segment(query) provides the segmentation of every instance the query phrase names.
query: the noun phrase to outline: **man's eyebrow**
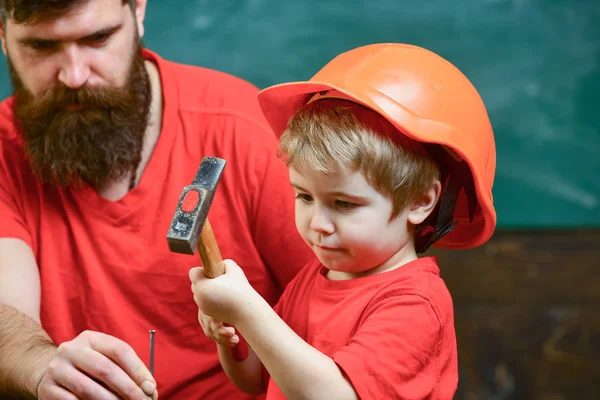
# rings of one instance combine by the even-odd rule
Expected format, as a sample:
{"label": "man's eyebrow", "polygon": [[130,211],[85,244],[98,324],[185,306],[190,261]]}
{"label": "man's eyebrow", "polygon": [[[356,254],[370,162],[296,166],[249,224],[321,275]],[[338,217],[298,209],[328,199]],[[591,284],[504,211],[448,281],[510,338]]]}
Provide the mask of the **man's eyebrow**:
{"label": "man's eyebrow", "polygon": [[104,28],[97,31],[80,39],[81,40],[93,40],[95,37],[109,35],[117,31],[122,28],[122,23],[120,23],[115,25]]}
{"label": "man's eyebrow", "polygon": [[[122,28],[122,23],[120,23],[115,25],[104,28],[94,32],[76,40],[81,41],[93,40],[99,36],[109,35],[117,31]],[[62,41],[58,39],[48,39],[41,37],[32,36],[28,36],[23,38],[19,39],[19,42],[26,45],[38,44],[42,43],[48,45],[56,44]]]}

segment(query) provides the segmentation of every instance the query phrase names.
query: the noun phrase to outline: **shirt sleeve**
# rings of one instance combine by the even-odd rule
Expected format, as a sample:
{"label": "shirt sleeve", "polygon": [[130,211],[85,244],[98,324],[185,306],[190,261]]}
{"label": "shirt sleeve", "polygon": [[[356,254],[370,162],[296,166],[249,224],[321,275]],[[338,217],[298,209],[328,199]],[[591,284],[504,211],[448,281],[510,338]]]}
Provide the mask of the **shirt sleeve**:
{"label": "shirt sleeve", "polygon": [[16,238],[24,241],[31,247],[31,236],[23,215],[11,185],[8,173],[4,165],[0,164],[0,238]]}
{"label": "shirt sleeve", "polygon": [[361,399],[426,399],[437,398],[435,392],[438,385],[440,366],[439,366],[442,329],[439,319],[431,305],[426,299],[417,295],[395,295],[386,298],[378,303],[358,328],[348,345],[338,350],[332,357],[348,378]]}

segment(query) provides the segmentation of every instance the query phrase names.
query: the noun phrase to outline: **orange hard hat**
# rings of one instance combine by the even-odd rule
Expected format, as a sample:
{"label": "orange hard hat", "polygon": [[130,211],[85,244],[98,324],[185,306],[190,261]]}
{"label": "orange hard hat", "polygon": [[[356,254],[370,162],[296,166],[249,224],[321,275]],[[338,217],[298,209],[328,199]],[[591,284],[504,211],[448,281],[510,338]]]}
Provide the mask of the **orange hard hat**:
{"label": "orange hard hat", "polygon": [[[453,248],[471,248],[485,243],[493,234],[496,223],[496,214],[493,206],[492,191],[496,162],[495,144],[491,124],[483,101],[475,88],[462,72],[444,58],[424,48],[405,44],[385,43],[364,46],[342,53],[327,64],[308,81],[279,84],[262,90],[258,97],[263,113],[278,137],[283,133],[290,118],[316,94],[332,92],[354,101],[375,111],[392,123],[401,133],[436,150],[432,153],[447,176],[437,213],[430,222],[428,246],[433,243],[436,247]],[[454,185],[450,181],[454,176]]]}

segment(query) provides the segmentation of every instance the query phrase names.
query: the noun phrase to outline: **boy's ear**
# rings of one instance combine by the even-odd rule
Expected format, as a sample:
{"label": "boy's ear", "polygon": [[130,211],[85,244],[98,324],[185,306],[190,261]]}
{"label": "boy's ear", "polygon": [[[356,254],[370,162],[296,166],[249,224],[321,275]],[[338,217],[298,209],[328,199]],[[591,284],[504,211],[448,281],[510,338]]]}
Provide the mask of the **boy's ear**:
{"label": "boy's ear", "polygon": [[408,215],[408,221],[413,225],[420,225],[433,211],[438,202],[441,192],[441,184],[439,180],[436,180],[430,187],[428,191],[417,198],[410,207]]}

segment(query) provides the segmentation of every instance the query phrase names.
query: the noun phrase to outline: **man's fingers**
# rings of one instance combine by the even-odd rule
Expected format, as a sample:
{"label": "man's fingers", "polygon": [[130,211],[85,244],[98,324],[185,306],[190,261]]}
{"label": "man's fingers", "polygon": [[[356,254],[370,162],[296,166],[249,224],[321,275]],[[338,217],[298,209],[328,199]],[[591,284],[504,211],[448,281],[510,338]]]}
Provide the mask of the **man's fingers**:
{"label": "man's fingers", "polygon": [[55,385],[51,385],[46,388],[40,388],[38,395],[40,399],[49,400],[78,400],[78,397],[73,394],[67,390],[59,386]]}
{"label": "man's fingers", "polygon": [[[107,400],[118,400],[118,397],[86,375],[77,369],[72,365],[58,365],[61,363],[49,364],[48,376],[52,378],[53,382],[42,382],[39,393],[40,398],[45,399],[84,399]],[[65,351],[59,348],[59,351]]]}
{"label": "man's fingers", "polygon": [[[119,365],[129,379],[124,379],[122,375],[114,372],[110,367],[103,363],[101,367],[96,367],[95,372],[101,374],[97,377],[106,383],[120,395],[128,399],[138,398],[138,393],[145,393],[147,395],[152,395],[156,389],[156,383],[150,372],[131,347],[123,341],[108,335],[100,334],[90,338],[89,344],[91,348]],[[115,379],[112,383],[104,381],[107,373]]]}
{"label": "man's fingers", "polygon": [[[128,375],[124,369],[126,366],[120,367],[108,357],[94,349],[85,347],[82,351],[71,354],[70,359],[76,367],[87,375],[98,380],[98,383],[118,395],[119,398],[135,400],[146,399],[148,395],[153,393],[155,386],[150,387],[153,390],[146,393],[142,390],[141,385],[136,383],[133,376]],[[105,397],[109,399],[117,398],[115,396]],[[123,361],[124,365],[129,361]]]}

